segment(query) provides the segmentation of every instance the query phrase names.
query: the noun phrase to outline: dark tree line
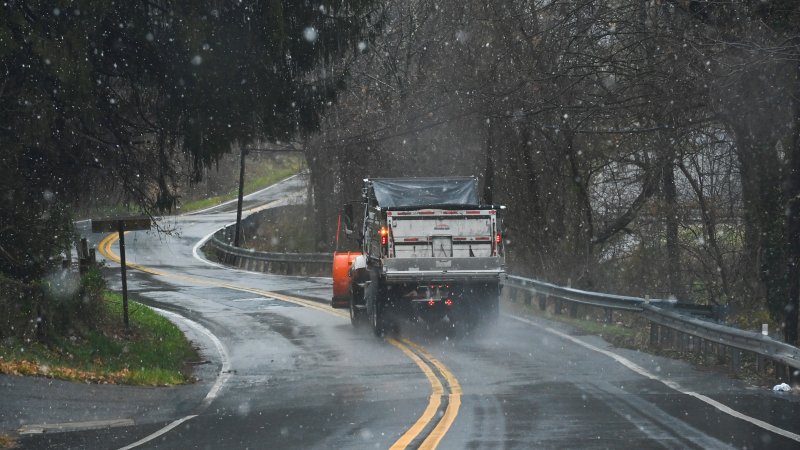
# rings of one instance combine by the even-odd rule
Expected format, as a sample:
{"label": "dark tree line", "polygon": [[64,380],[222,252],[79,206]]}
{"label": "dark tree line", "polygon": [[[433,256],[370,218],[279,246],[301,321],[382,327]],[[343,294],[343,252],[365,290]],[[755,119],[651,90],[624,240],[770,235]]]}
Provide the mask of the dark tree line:
{"label": "dark tree line", "polygon": [[175,207],[177,180],[188,174],[196,178],[234,145],[243,145],[256,140],[283,141],[318,124],[319,115],[341,86],[342,73],[326,70],[333,62],[354,55],[357,43],[368,38],[364,24],[376,22],[368,0],[291,1],[287,0],[204,0],[200,1],[150,0],[99,2],[76,0],[59,3],[11,0],[0,6],[0,245],[0,274],[26,280],[38,278],[71,241],[69,205],[86,196],[113,190],[121,193],[131,205],[151,215]]}
{"label": "dark tree line", "polygon": [[509,205],[507,219],[514,271],[576,286],[663,297],[670,296],[733,307],[743,327],[770,319],[784,326],[786,340],[797,343],[797,303],[800,296],[800,44],[800,4],[789,0],[616,0],[518,0],[509,2],[392,0],[382,4],[383,30],[352,68],[347,91],[322,120],[323,130],[306,141],[321,235],[327,238],[337,207],[329,195],[332,185],[338,201],[357,197],[359,181],[366,176],[479,174],[487,201]]}

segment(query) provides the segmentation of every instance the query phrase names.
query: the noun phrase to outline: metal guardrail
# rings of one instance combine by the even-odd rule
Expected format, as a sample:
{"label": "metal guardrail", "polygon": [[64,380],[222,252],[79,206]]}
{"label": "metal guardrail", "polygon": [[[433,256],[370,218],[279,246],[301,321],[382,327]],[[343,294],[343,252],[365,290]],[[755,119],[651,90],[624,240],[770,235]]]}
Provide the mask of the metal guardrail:
{"label": "metal guardrail", "polygon": [[633,311],[642,311],[641,305],[645,302],[645,299],[634,297],[600,293],[580,290],[566,287],[558,286],[553,284],[516,276],[508,276],[504,285],[514,288],[520,288],[544,295],[581,304],[618,310]]}
{"label": "metal guardrail", "polygon": [[332,254],[320,253],[287,253],[265,252],[235,247],[224,241],[219,237],[229,235],[228,230],[223,228],[212,236],[206,244],[207,248],[213,253],[218,261],[227,264],[248,270],[291,275],[329,275],[332,269]]}
{"label": "metal guardrail", "polygon": [[325,253],[289,253],[263,252],[250,249],[246,249],[235,247],[220,240],[214,235],[210,240],[211,244],[229,254],[259,260],[274,262],[301,262],[324,263],[331,263],[333,255]]}
{"label": "metal guardrail", "polygon": [[712,308],[708,306],[685,303],[667,299],[651,299],[581,290],[517,276],[508,276],[505,285],[516,288],[526,288],[537,293],[585,305],[616,310],[639,312],[643,310],[643,306],[647,304],[680,311],[696,315],[708,316],[712,315]]}
{"label": "metal guardrail", "polygon": [[[532,296],[525,299],[526,303],[530,303],[532,297],[538,297],[541,309],[545,309],[548,298],[589,306],[603,308],[606,312],[607,321],[615,311],[623,311],[639,313],[651,323],[651,345],[658,345],[667,340],[678,340],[682,348],[703,349],[708,342],[734,350],[730,352],[730,360],[734,370],[738,370],[740,363],[740,351],[756,354],[758,370],[763,370],[763,359],[771,360],[782,366],[776,366],[776,375],[782,373],[788,380],[800,378],[800,348],[778,341],[760,333],[747,331],[700,319],[698,315],[711,316],[711,307],[683,303],[661,299],[649,299],[580,290],[516,276],[508,276],[503,286],[513,289],[526,291]],[[684,345],[684,337],[695,338],[694,342]],[[661,327],[671,331],[662,333]]]}
{"label": "metal guardrail", "polygon": [[752,353],[794,368],[800,368],[800,348],[778,341],[760,333],[742,330],[714,323],[683,315],[651,305],[645,305],[643,309],[643,316],[651,322],[672,329],[712,342]]}

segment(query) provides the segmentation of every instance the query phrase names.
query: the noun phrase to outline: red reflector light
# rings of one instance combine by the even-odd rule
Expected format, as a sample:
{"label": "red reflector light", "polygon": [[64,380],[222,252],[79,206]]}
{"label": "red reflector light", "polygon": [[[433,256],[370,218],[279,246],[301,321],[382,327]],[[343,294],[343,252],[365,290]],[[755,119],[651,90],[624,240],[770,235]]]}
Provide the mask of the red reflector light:
{"label": "red reflector light", "polygon": [[501,234],[499,233],[497,233],[496,238],[496,243],[501,243]]}
{"label": "red reflector light", "polygon": [[427,302],[429,306],[433,306],[435,305],[435,301],[432,299]]}
{"label": "red reflector light", "polygon": [[444,303],[448,306],[452,306],[453,304],[453,300],[449,298],[447,299],[446,299]]}

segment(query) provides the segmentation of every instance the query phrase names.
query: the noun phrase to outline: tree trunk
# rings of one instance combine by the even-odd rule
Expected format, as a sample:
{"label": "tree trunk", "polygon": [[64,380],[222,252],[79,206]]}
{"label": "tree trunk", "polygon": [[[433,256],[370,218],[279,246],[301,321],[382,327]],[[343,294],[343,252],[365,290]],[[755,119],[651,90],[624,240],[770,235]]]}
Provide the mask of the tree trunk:
{"label": "tree trunk", "polygon": [[681,273],[680,256],[680,249],[678,237],[677,194],[675,183],[674,170],[672,161],[668,161],[662,168],[662,183],[664,206],[667,262],[667,283],[670,295],[680,298],[684,297]]}
{"label": "tree trunk", "polygon": [[789,169],[786,176],[787,220],[786,228],[787,252],[788,300],[784,306],[785,320],[784,338],[787,343],[798,346],[798,311],[800,311],[800,63],[797,64],[794,84],[793,127],[788,152]]}
{"label": "tree trunk", "polygon": [[494,160],[495,148],[493,132],[495,125],[491,120],[487,127],[486,150],[485,157],[484,182],[483,197],[486,204],[492,204],[494,199],[493,191],[494,187],[494,175],[495,169]]}

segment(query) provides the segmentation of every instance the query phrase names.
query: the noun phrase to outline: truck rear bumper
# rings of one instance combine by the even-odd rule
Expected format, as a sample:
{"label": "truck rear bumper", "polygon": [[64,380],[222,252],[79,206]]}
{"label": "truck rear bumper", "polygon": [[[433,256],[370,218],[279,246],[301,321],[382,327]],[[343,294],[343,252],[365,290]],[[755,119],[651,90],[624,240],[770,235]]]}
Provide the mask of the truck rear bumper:
{"label": "truck rear bumper", "polygon": [[491,282],[498,282],[505,273],[503,259],[499,257],[470,257],[468,258],[388,258],[383,260],[383,274],[387,282],[417,282],[440,281]]}
{"label": "truck rear bumper", "polygon": [[396,272],[388,271],[383,274],[387,282],[417,282],[421,283],[432,282],[468,282],[472,283],[489,282],[499,282],[502,278],[505,272],[501,271],[412,271]]}

